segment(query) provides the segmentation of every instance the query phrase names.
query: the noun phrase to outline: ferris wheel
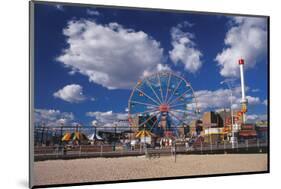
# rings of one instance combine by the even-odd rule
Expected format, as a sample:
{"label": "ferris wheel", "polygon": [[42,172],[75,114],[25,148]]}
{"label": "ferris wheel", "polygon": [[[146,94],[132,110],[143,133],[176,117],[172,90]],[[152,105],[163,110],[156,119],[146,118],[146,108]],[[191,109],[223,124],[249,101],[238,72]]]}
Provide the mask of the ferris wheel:
{"label": "ferris wheel", "polygon": [[192,88],[189,82],[188,82],[182,77],[171,72],[165,72],[159,72],[139,80],[131,93],[128,104],[128,108],[129,120],[132,127],[136,127],[140,130],[147,130],[159,136],[163,135],[167,131],[176,133],[179,126],[189,125],[191,121],[198,118],[199,109],[197,107],[197,102]]}

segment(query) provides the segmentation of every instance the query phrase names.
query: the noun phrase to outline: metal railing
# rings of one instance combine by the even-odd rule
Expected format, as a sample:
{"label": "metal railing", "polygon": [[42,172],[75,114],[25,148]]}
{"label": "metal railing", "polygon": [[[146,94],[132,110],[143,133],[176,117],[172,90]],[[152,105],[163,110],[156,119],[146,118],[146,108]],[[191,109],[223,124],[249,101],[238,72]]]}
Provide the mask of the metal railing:
{"label": "metal railing", "polygon": [[158,147],[152,148],[145,144],[133,146],[120,145],[99,144],[101,145],[88,145],[66,146],[38,146],[34,148],[34,156],[36,161],[40,160],[55,159],[87,158],[94,157],[111,157],[130,156],[134,156],[145,155],[149,157],[157,155],[158,157],[165,155],[188,154],[197,154],[236,153],[256,153],[267,152],[268,145],[266,141],[261,141],[259,140],[250,142],[247,140],[242,143],[237,143],[233,149],[232,143],[223,143],[211,144],[201,143],[194,145],[188,147],[181,143],[181,144],[174,143],[172,146]]}

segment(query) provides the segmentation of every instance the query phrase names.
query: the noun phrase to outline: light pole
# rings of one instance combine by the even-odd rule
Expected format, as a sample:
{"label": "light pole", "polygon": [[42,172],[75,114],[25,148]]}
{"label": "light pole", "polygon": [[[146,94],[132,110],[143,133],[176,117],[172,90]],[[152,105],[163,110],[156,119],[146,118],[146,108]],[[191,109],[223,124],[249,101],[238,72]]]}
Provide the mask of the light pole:
{"label": "light pole", "polygon": [[63,128],[64,124],[62,121],[60,124],[60,143],[59,141],[60,145],[62,144],[63,132]]}
{"label": "light pole", "polygon": [[224,84],[225,83],[229,89],[230,91],[230,104],[231,120],[231,126],[232,132],[231,136],[232,134],[231,138],[232,148],[235,148],[235,143],[236,139],[234,130],[233,117],[233,111],[232,107],[233,103],[233,96],[232,89],[229,82],[230,82],[229,80],[225,80],[221,82],[220,83],[220,84]]}
{"label": "light pole", "polygon": [[94,129],[94,135],[93,139],[94,141],[97,137],[97,132],[96,134],[97,130],[97,122],[95,119],[93,122],[92,120],[92,125]]}
{"label": "light pole", "polygon": [[117,150],[116,149],[116,139],[117,141],[116,136],[117,129],[117,125],[115,122],[114,127],[114,146],[113,151]]}
{"label": "light pole", "polygon": [[45,128],[45,123],[43,121],[42,125],[42,129],[41,138],[41,145],[43,145],[44,140],[43,142]]}

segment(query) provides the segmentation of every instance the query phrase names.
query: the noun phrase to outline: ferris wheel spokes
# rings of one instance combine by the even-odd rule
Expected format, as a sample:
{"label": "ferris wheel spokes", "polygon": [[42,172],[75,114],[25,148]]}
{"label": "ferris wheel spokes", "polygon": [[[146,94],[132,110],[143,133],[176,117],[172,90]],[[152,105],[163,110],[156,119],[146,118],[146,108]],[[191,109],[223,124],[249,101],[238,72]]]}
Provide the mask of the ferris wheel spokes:
{"label": "ferris wheel spokes", "polygon": [[181,98],[187,93],[191,91],[191,88],[190,88],[187,90],[179,96],[168,103],[172,105],[173,103],[174,105],[174,101],[175,102]]}
{"label": "ferris wheel spokes", "polygon": [[187,110],[171,109],[170,110],[170,111],[175,112],[177,112],[185,114],[189,113],[191,115],[197,113],[195,111]]}
{"label": "ferris wheel spokes", "polygon": [[156,124],[157,122],[158,124],[158,119],[156,119],[153,124],[151,128],[150,129],[150,133]]}
{"label": "ferris wheel spokes", "polygon": [[157,104],[155,105],[160,105],[158,102],[144,92],[140,89],[136,88],[135,89],[144,95],[148,98],[155,103]]}
{"label": "ferris wheel spokes", "polygon": [[150,82],[148,79],[145,79],[148,85],[153,92],[155,96],[158,100],[158,101],[161,105],[161,101],[158,95],[157,95]]}
{"label": "ferris wheel spokes", "polygon": [[152,113],[157,112],[158,108],[154,108],[156,109],[153,109],[141,112],[135,113],[132,114],[138,115],[139,114]]}
{"label": "ferris wheel spokes", "polygon": [[189,108],[193,108],[194,107],[190,107],[192,103],[193,105],[195,102],[194,103],[191,99],[191,101],[187,101],[175,103],[176,104],[169,105],[169,109],[173,110],[176,109],[184,109],[185,111],[191,109]]}
{"label": "ferris wheel spokes", "polygon": [[[191,101],[188,105],[185,103],[177,104],[170,106],[169,107],[170,110],[174,110],[174,107],[183,106],[185,106],[185,109],[188,110],[187,107],[189,105],[195,104],[195,106],[197,102],[192,101],[194,102]],[[191,107],[194,108],[196,107]]]}
{"label": "ferris wheel spokes", "polygon": [[169,88],[170,85],[171,73],[169,73],[169,77],[167,87],[165,98],[164,102],[167,103],[167,100]]}
{"label": "ferris wheel spokes", "polygon": [[155,107],[159,107],[157,105],[153,104],[147,103],[136,101],[129,101],[132,103],[143,105]]}
{"label": "ferris wheel spokes", "polygon": [[160,74],[158,73],[157,75],[160,88],[160,92],[162,100],[161,102],[163,103],[164,101],[163,93],[162,86],[161,82],[162,83],[160,80]]}
{"label": "ferris wheel spokes", "polygon": [[139,127],[143,126],[145,124],[155,116],[156,116],[161,112],[157,111],[156,110],[157,113],[149,116],[149,118],[143,122],[144,123],[139,124]]}
{"label": "ferris wheel spokes", "polygon": [[182,104],[177,104],[170,106],[169,105],[169,109],[173,109],[171,108],[181,106],[186,106],[186,103],[180,103]]}
{"label": "ferris wheel spokes", "polygon": [[180,80],[178,83],[178,84],[175,89],[174,89],[172,93],[169,97],[167,101],[167,104],[169,104],[169,102],[172,98],[174,95],[175,91],[177,91],[178,87],[179,87],[183,80]]}
{"label": "ferris wheel spokes", "polygon": [[183,119],[178,118],[178,116],[177,116],[171,112],[169,113],[173,116],[171,117],[174,117],[181,123],[179,124],[184,123],[185,120]]}

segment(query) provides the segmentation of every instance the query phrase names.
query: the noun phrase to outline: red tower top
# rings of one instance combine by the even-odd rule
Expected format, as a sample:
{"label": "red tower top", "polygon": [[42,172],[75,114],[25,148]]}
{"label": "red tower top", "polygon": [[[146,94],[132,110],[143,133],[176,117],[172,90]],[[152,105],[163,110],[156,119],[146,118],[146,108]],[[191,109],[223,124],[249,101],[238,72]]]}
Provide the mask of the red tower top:
{"label": "red tower top", "polygon": [[240,64],[244,65],[244,58],[243,60],[242,58],[238,60],[239,65],[242,65]]}

